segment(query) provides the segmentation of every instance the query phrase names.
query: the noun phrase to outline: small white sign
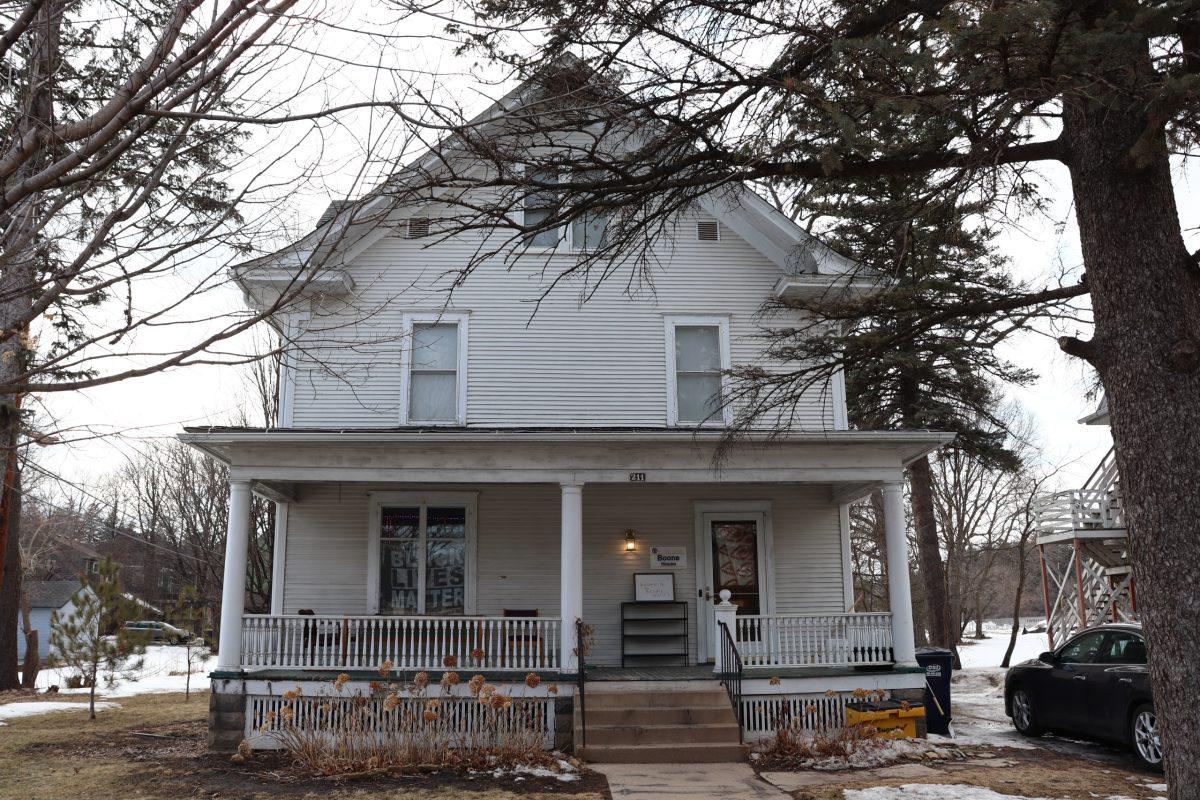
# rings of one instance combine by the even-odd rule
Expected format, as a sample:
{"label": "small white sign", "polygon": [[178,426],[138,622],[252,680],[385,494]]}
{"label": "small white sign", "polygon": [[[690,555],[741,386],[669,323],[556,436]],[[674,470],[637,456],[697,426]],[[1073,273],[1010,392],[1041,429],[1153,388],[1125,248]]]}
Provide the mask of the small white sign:
{"label": "small white sign", "polygon": [[642,602],[661,602],[674,600],[674,575],[669,573],[657,574],[640,573],[634,575],[634,600]]}
{"label": "small white sign", "polygon": [[663,570],[670,570],[687,568],[687,558],[686,547],[669,547],[657,546],[650,548],[650,569]]}

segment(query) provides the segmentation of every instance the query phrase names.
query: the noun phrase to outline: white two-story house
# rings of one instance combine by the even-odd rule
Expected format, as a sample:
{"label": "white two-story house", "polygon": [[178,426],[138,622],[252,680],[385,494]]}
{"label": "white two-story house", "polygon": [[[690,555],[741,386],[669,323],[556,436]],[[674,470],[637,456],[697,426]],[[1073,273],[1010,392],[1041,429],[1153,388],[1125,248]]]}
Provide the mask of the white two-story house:
{"label": "white two-story house", "polygon": [[[414,203],[366,226],[334,212],[297,246],[235,270],[251,303],[268,303],[276,286],[293,278],[297,256],[331,240],[337,264],[307,286],[308,301],[280,320],[291,344],[281,379],[279,428],[190,428],[180,438],[229,466],[230,510],[218,666],[213,675],[213,746],[269,745],[260,728],[281,691],[295,687],[319,700],[330,678],[342,673],[364,686],[387,661],[397,676],[426,671],[434,682],[448,666],[519,687],[531,671],[544,681],[521,691],[546,698],[546,746],[574,742],[590,759],[667,760],[742,757],[739,739],[768,733],[784,711],[817,725],[834,723],[853,689],[870,689],[919,700],[924,675],[916,668],[901,480],[907,463],[950,440],[944,433],[848,430],[843,383],[814,388],[798,407],[789,433],[750,433],[718,462],[713,458],[732,410],[714,412],[730,366],[764,363],[761,327],[774,322],[759,313],[773,296],[824,290],[850,275],[850,265],[748,189],[737,197],[697,203],[657,243],[655,289],[632,296],[621,281],[603,282],[584,298],[569,278],[544,297],[548,272],[565,270],[579,255],[581,229],[569,225],[510,260],[482,263],[450,293],[449,280],[479,245],[472,235],[432,236],[428,220],[440,213]],[[891,614],[854,612],[847,504],[880,487],[885,499]],[[271,614],[242,613],[250,494],[278,503]],[[658,733],[630,736],[631,715],[608,715],[641,686],[656,693],[645,709],[697,706],[696,714],[657,715]]]}

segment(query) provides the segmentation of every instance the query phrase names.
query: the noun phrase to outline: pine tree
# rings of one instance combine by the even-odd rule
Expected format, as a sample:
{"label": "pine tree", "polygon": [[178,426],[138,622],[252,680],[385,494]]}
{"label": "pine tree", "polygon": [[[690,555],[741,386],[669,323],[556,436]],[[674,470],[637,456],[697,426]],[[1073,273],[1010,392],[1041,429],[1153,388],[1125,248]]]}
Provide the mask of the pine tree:
{"label": "pine tree", "polygon": [[204,640],[195,634],[203,622],[203,601],[193,586],[185,586],[179,593],[173,604],[171,617],[174,623],[189,633],[183,644],[185,651],[185,701],[190,699],[190,681],[193,667],[203,662],[211,652]]}
{"label": "pine tree", "polygon": [[[1037,376],[1003,359],[994,348],[1001,339],[1054,306],[1028,309],[1005,325],[993,315],[953,319],[925,328],[919,327],[923,310],[936,301],[991,302],[1021,292],[1008,272],[1008,264],[994,246],[995,230],[981,216],[985,202],[924,173],[815,182],[795,197],[793,211],[837,249],[857,260],[865,273],[889,278],[888,288],[857,300],[835,295],[782,303],[806,312],[812,324],[776,333],[770,348],[792,363],[837,362],[845,369],[849,417],[853,426],[865,429],[918,429],[955,431],[954,447],[999,469],[1014,469],[1019,462],[1007,445],[997,382],[1026,385]],[[908,467],[913,517],[930,644],[953,648],[958,642],[935,517],[929,458],[923,456]],[[740,371],[742,395],[768,399],[747,405],[742,422],[752,424],[764,408],[800,398],[812,378],[802,370],[793,376],[767,375],[752,369]],[[925,120],[929,138],[936,137],[937,119]]]}
{"label": "pine tree", "polygon": [[[143,661],[140,657],[145,651],[146,636],[124,629],[124,622],[137,618],[140,607],[121,590],[117,564],[106,558],[94,576],[83,575],[80,589],[73,598],[74,611],[62,617],[56,610],[51,617],[51,646],[56,656],[66,666],[76,671],[84,686],[89,687],[89,719],[95,719],[95,691],[101,680],[111,683],[122,677],[129,677],[141,668]],[[113,635],[106,635],[106,630],[116,630]]]}

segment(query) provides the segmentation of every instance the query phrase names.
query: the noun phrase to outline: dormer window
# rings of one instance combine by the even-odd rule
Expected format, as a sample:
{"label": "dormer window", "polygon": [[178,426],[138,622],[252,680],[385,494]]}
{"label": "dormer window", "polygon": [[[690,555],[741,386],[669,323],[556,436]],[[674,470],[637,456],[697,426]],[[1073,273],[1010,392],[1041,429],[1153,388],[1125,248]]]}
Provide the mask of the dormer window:
{"label": "dormer window", "polygon": [[670,425],[722,425],[730,422],[729,409],[724,406],[724,371],[729,369],[728,318],[722,317],[703,317],[680,316],[666,318],[668,386],[668,420]]}
{"label": "dormer window", "polygon": [[405,387],[403,423],[408,424],[431,424],[440,425],[465,424],[466,410],[466,387],[467,319],[465,313],[408,317],[406,321]]}

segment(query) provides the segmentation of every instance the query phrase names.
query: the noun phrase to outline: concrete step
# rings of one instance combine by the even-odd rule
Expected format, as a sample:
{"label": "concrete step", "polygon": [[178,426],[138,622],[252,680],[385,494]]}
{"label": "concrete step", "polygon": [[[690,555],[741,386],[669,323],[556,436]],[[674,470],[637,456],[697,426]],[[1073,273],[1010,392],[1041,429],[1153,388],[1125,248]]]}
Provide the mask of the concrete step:
{"label": "concrete step", "polygon": [[[719,743],[736,745],[740,743],[737,721],[702,724],[672,725],[658,724],[596,726],[589,721],[586,733],[587,746],[629,745],[708,744]],[[575,730],[576,741],[583,740],[579,726]]]}
{"label": "concrete step", "polygon": [[711,743],[636,745],[593,745],[589,742],[588,746],[581,748],[579,754],[584,760],[599,763],[690,763],[743,762],[748,759],[748,747],[738,744]]}
{"label": "concrete step", "polygon": [[735,719],[732,708],[727,698],[721,706],[708,706],[695,708],[677,707],[593,708],[589,698],[587,708],[587,721],[589,728],[597,726],[641,725],[645,723],[671,725],[704,724],[727,722]]}
{"label": "concrete step", "polygon": [[728,696],[724,688],[689,690],[632,691],[615,692],[602,690],[598,691],[588,686],[585,697],[588,710],[607,708],[622,708],[677,707],[696,708],[729,706]]}

